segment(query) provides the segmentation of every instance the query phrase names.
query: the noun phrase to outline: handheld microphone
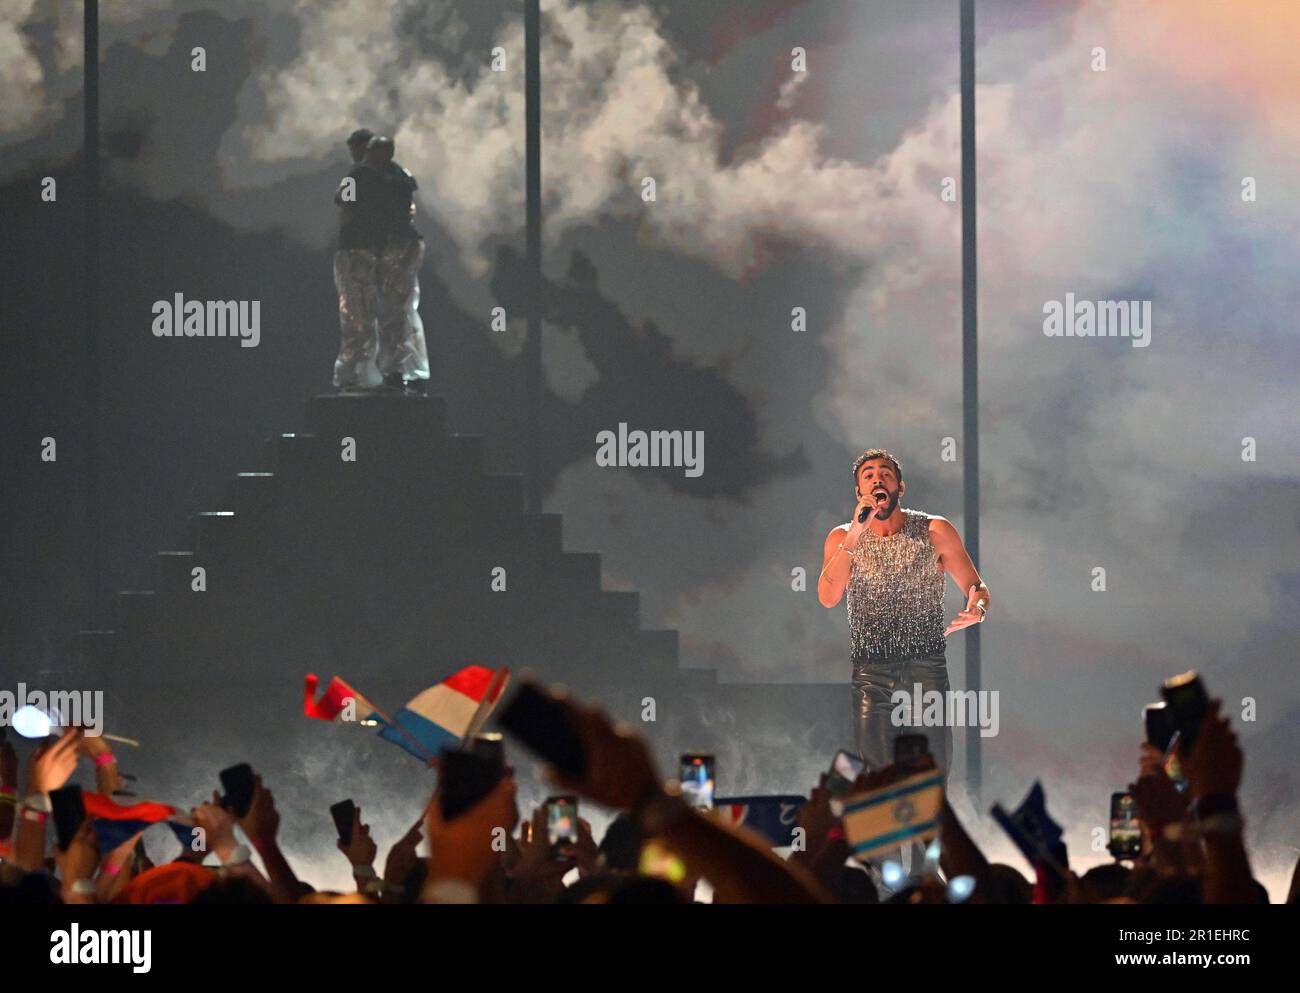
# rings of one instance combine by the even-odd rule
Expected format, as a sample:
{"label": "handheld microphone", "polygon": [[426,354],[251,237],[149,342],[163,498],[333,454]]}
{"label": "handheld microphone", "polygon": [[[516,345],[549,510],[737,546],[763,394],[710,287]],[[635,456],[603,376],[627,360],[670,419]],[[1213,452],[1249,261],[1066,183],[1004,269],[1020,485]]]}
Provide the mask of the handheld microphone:
{"label": "handheld microphone", "polygon": [[[858,523],[865,523],[868,519],[875,508],[873,505],[865,506],[859,513],[858,518]],[[886,492],[886,500],[888,496]]]}

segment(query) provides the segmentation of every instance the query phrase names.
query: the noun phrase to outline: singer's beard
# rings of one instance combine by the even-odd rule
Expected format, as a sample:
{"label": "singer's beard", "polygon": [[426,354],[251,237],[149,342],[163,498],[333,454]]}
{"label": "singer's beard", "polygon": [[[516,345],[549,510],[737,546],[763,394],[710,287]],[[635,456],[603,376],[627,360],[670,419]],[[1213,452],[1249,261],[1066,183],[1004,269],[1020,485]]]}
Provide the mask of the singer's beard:
{"label": "singer's beard", "polygon": [[898,492],[888,494],[885,504],[879,506],[873,505],[874,516],[879,520],[886,520],[891,516],[898,504]]}

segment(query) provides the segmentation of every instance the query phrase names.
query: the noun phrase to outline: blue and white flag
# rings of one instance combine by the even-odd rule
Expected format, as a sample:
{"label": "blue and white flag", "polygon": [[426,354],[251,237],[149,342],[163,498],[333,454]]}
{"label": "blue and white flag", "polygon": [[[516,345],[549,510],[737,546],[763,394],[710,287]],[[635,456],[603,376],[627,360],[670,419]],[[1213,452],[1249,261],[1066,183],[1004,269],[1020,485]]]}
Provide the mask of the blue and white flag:
{"label": "blue and white flag", "polygon": [[997,822],[1008,834],[1021,852],[1032,865],[1046,858],[1059,858],[1063,828],[1047,814],[1044,793],[1040,782],[1036,780],[1025,800],[1010,814],[999,804],[994,804],[991,813]]}
{"label": "blue and white flag", "polygon": [[935,770],[927,770],[873,791],[850,796],[844,800],[842,821],[850,849],[855,858],[864,861],[876,855],[889,852],[910,841],[924,842],[938,834],[943,797],[943,772]]}

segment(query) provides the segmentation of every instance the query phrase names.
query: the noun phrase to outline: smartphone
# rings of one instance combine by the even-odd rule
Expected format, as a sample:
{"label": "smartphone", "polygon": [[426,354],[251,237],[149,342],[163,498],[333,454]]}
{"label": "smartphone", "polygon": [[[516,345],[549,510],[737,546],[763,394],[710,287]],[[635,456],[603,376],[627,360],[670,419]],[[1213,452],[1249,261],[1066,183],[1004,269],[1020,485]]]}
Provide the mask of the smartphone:
{"label": "smartphone", "polygon": [[60,789],[51,791],[49,795],[59,848],[66,851],[80,828],[85,819],[84,801],[81,785],[71,785]]}
{"label": "smartphone", "polygon": [[547,798],[546,805],[548,840],[555,857],[563,859],[571,856],[571,849],[578,844],[578,800],[576,796],[554,796]]}
{"label": "smartphone", "polygon": [[1181,732],[1175,731],[1172,735],[1162,763],[1164,771],[1179,792],[1185,792],[1188,787],[1188,783],[1181,770],[1181,763],[1178,755],[1181,738]]}
{"label": "smartphone", "polygon": [[346,799],[330,806],[330,811],[340,840],[345,847],[351,842],[355,817],[356,805],[352,799]]}
{"label": "smartphone", "polygon": [[920,771],[922,761],[929,753],[928,739],[925,734],[898,734],[894,741],[894,753],[893,764],[901,770],[909,773]]}
{"label": "smartphone", "polygon": [[244,817],[247,813],[252,801],[254,790],[254,773],[249,763],[241,763],[221,771],[220,778],[225,794],[222,800],[222,806],[230,811],[238,818]]}
{"label": "smartphone", "polygon": [[504,776],[504,767],[499,761],[478,753],[471,748],[443,750],[441,758],[440,807],[444,820],[454,819],[475,805],[494,789]]}
{"label": "smartphone", "polygon": [[505,757],[503,736],[498,733],[483,733],[475,736],[466,744],[466,748],[483,758],[505,769]]}
{"label": "smartphone", "polygon": [[587,763],[584,746],[570,720],[570,710],[566,703],[531,683],[524,683],[500,713],[499,724],[523,742],[529,749],[561,771],[575,777],[585,775]]}
{"label": "smartphone", "polygon": [[1189,751],[1194,745],[1202,722],[1208,708],[1208,699],[1203,685],[1195,671],[1190,671],[1168,679],[1161,688],[1162,697],[1167,705],[1173,727],[1180,733],[1183,747]]}
{"label": "smartphone", "polygon": [[702,808],[712,808],[715,783],[715,756],[708,754],[687,753],[680,756],[679,775],[683,798],[692,806]]}
{"label": "smartphone", "polygon": [[1109,850],[1116,859],[1134,859],[1141,853],[1141,833],[1135,800],[1132,795],[1126,792],[1116,792],[1111,795]]}
{"label": "smartphone", "polygon": [[1165,701],[1151,703],[1145,706],[1143,712],[1144,727],[1147,742],[1162,752],[1166,751],[1175,729],[1172,725],[1169,711]]}
{"label": "smartphone", "polygon": [[839,750],[834,758],[826,780],[827,791],[833,796],[842,796],[851,791],[854,782],[864,769],[864,764],[860,758],[845,750]]}

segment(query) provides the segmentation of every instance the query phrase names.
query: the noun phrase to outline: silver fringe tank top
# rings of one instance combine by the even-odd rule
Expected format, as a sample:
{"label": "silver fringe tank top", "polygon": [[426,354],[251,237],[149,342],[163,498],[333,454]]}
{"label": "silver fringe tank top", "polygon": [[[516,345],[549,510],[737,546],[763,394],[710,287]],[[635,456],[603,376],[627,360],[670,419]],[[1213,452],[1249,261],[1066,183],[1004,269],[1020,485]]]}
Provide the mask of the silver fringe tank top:
{"label": "silver fringe tank top", "polygon": [[853,663],[900,660],[944,652],[946,574],[938,567],[938,555],[929,537],[930,514],[901,508],[906,519],[901,531],[887,537],[864,531],[854,552],[846,597],[850,630]]}

